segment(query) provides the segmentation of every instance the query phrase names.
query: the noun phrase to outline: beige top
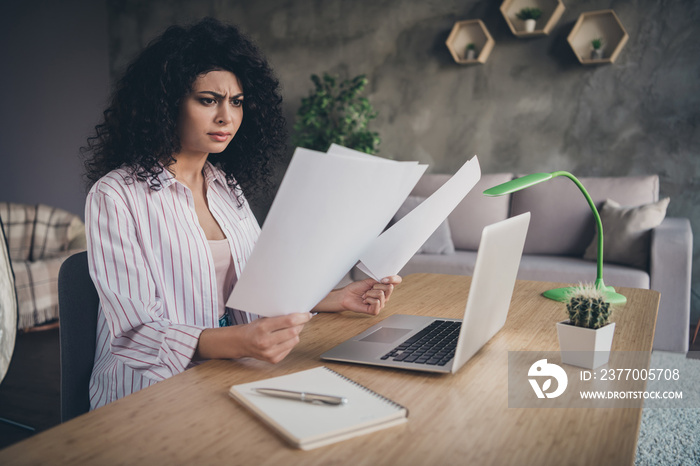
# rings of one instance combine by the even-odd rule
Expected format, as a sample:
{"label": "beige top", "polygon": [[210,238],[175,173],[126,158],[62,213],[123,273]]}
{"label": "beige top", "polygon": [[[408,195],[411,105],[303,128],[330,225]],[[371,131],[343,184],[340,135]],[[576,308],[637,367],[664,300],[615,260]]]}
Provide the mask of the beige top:
{"label": "beige top", "polygon": [[208,240],[209,245],[214,262],[216,276],[219,317],[223,316],[225,312],[225,304],[230,294],[237,279],[230,248],[227,239],[221,240]]}

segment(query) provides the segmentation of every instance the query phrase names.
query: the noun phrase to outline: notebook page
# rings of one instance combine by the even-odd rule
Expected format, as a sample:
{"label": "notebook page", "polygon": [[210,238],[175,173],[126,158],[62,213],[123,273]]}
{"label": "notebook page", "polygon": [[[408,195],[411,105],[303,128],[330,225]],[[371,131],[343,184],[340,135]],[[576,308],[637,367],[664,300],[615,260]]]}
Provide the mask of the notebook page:
{"label": "notebook page", "polygon": [[[292,443],[299,446],[338,436],[344,438],[343,433],[354,432],[358,435],[374,426],[406,418],[408,412],[404,407],[360,385],[325,367],[321,366],[312,369],[231,387],[230,395],[258,414],[263,420],[277,429]],[[256,393],[254,388],[273,388],[333,395],[345,397],[348,401],[342,405],[324,405],[272,397]]]}

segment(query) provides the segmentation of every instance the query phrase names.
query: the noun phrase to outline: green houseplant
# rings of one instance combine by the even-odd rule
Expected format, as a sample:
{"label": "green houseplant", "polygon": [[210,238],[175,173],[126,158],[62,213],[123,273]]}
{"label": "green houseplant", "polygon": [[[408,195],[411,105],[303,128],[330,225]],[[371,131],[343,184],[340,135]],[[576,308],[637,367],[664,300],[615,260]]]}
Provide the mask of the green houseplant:
{"label": "green houseplant", "polygon": [[534,7],[525,7],[520,10],[516,15],[518,19],[523,20],[525,25],[525,30],[528,32],[532,32],[535,30],[536,22],[541,16],[542,12],[541,9]]}
{"label": "green houseplant", "polygon": [[602,59],[603,57],[603,39],[601,38],[596,38],[591,41],[591,48],[592,46],[591,55],[591,59]]}
{"label": "green houseplant", "polygon": [[353,149],[371,154],[377,154],[380,141],[379,134],[368,128],[369,122],[377,116],[369,100],[361,95],[368,82],[367,78],[363,75],[341,81],[336,77],[324,73],[323,78],[316,75],[310,76],[316,88],[308,97],[302,98],[302,102],[297,114],[292,142],[296,146],[325,152],[332,142]]}
{"label": "green houseplant", "polygon": [[474,60],[476,57],[476,47],[474,43],[468,43],[466,47],[466,59],[469,60]]}
{"label": "green houseplant", "polygon": [[613,309],[606,296],[596,285],[581,285],[573,289],[566,303],[566,312],[569,320],[557,323],[557,331],[559,340],[562,362],[577,366],[593,369],[608,362],[614,334],[615,324],[609,321]]}

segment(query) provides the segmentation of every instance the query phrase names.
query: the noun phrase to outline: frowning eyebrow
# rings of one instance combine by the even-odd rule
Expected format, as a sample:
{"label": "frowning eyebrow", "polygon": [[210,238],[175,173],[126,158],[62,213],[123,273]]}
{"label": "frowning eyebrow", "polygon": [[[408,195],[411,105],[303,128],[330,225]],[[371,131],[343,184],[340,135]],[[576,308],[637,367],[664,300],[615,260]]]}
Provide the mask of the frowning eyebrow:
{"label": "frowning eyebrow", "polygon": [[[218,99],[222,99],[226,97],[225,95],[217,93],[213,91],[199,91],[198,94],[209,94]],[[240,99],[244,97],[244,93],[240,93],[231,97],[231,99]]]}

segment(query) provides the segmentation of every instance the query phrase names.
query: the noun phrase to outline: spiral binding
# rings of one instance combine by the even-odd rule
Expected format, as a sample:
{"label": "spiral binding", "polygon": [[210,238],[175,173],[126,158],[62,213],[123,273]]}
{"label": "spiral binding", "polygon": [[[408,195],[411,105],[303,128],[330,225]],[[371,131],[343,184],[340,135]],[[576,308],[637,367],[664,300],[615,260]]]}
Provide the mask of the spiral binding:
{"label": "spiral binding", "polygon": [[406,415],[408,416],[409,412],[408,408],[384,396],[361,384],[325,366],[323,366],[324,369],[332,373],[350,383],[356,386],[378,398],[387,403],[399,409],[402,409],[406,411]]}

